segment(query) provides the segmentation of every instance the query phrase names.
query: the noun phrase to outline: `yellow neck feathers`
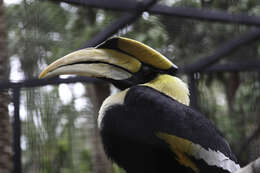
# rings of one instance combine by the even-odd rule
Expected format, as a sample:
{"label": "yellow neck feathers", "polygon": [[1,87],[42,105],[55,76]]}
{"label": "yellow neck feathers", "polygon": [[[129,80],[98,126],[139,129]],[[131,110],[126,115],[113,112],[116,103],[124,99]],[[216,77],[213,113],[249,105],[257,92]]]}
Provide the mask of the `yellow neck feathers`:
{"label": "yellow neck feathers", "polygon": [[186,105],[189,105],[190,100],[189,99],[189,91],[187,85],[181,80],[179,78],[164,74],[165,75],[159,75],[158,77],[151,81],[147,83],[146,83],[142,85],[148,86],[157,90],[169,96],[182,103]]}

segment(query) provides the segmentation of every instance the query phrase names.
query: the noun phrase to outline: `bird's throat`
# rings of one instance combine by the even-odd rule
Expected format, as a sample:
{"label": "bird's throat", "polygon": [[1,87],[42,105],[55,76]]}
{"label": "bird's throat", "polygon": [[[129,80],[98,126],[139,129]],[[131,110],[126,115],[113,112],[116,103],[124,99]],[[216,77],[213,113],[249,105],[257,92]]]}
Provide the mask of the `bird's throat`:
{"label": "bird's throat", "polygon": [[143,84],[142,85],[150,87],[155,89],[180,102],[186,105],[189,105],[190,100],[189,97],[189,91],[187,85],[180,79],[176,77],[164,74],[165,75],[160,75],[153,80],[147,83]]}

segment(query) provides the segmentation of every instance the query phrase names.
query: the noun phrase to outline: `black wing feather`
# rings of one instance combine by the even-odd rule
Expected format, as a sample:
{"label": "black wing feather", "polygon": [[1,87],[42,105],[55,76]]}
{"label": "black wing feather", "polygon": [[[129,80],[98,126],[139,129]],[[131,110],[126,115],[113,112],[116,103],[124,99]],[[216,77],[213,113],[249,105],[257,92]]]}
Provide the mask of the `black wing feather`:
{"label": "black wing feather", "polygon": [[142,128],[139,130],[149,135],[149,132],[163,132],[175,135],[176,136],[187,139],[194,143],[201,145],[203,148],[207,149],[209,148],[213,150],[222,152],[226,156],[232,160],[237,162],[235,157],[232,152],[228,144],[221,134],[217,129],[213,123],[204,116],[190,107],[183,104],[152,88],[144,86],[135,86],[130,89],[126,96],[125,101],[125,108],[132,108],[127,111],[132,112],[133,118],[144,119],[141,121],[133,121],[137,124],[134,127]]}

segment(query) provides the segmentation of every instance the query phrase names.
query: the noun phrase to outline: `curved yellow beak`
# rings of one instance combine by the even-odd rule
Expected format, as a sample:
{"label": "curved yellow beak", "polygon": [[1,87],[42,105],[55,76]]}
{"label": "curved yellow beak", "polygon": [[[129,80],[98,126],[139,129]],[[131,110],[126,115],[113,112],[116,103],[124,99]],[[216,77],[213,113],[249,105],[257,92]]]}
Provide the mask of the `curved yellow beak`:
{"label": "curved yellow beak", "polygon": [[137,72],[141,67],[140,61],[133,57],[115,50],[107,49],[88,48],[73,52],[57,60],[51,64],[44,70],[42,72],[39,77],[42,78],[47,78],[56,76],[64,74],[74,74],[83,76],[105,78],[117,80],[122,80],[127,79],[131,77],[133,73]]}

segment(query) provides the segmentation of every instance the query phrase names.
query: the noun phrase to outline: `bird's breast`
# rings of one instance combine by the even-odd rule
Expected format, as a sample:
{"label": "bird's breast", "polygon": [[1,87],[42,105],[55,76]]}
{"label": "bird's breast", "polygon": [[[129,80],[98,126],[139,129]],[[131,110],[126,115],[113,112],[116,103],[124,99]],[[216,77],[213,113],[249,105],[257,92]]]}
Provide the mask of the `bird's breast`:
{"label": "bird's breast", "polygon": [[102,104],[101,109],[100,107],[98,118],[98,127],[101,128],[101,124],[107,110],[115,105],[123,105],[125,97],[127,93],[128,89],[125,90],[120,92],[119,92],[110,96],[106,98]]}

